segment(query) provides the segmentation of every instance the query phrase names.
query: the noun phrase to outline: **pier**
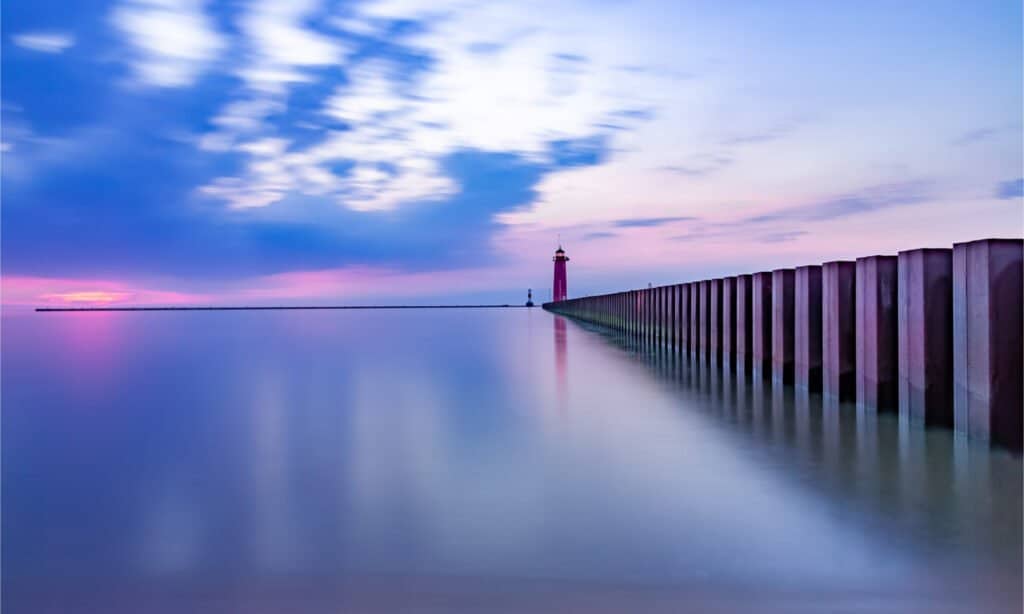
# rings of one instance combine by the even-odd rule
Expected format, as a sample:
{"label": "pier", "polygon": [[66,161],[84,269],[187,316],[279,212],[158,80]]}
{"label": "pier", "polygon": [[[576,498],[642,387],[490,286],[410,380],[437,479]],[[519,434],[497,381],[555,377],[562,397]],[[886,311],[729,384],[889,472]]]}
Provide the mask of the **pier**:
{"label": "pier", "polygon": [[829,408],[855,407],[860,412],[896,412],[908,422],[953,429],[963,437],[1021,451],[1024,425],[1024,335],[1024,239],[981,239],[942,249],[913,249],[893,255],[873,255],[850,261],[837,261],[549,302],[542,307],[551,312],[619,331],[684,363],[737,373],[741,377],[770,380],[773,386],[790,386],[835,401]]}

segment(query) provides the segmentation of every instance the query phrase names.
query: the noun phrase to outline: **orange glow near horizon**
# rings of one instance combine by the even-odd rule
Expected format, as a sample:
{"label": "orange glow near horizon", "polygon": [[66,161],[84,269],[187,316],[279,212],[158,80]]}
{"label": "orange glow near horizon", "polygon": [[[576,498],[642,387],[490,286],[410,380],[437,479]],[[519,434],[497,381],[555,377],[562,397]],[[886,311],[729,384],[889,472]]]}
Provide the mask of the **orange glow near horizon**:
{"label": "orange glow near horizon", "polygon": [[106,304],[123,300],[131,296],[131,293],[121,292],[95,291],[75,291],[77,292],[54,293],[41,295],[40,298],[49,301],[58,301],[68,303],[99,303]]}

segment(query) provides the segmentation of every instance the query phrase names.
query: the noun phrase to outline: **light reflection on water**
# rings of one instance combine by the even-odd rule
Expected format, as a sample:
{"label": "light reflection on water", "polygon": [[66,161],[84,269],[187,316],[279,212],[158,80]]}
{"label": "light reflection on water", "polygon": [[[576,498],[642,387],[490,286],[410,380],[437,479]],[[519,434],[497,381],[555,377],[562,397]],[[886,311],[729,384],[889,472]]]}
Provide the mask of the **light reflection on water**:
{"label": "light reflection on water", "polygon": [[679,611],[681,603],[702,611],[1019,611],[1021,560],[1021,460],[881,415],[859,414],[854,406],[823,407],[820,398],[708,370],[537,310],[471,311],[32,314],[5,316],[3,343],[3,522],[4,604],[9,612],[268,611]]}

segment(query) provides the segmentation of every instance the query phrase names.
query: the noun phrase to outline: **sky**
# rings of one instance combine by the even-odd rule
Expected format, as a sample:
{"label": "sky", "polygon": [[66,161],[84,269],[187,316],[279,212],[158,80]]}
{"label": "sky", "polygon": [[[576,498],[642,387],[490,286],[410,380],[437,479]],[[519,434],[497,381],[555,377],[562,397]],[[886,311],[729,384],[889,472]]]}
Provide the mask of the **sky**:
{"label": "sky", "polygon": [[550,293],[553,251],[560,242],[569,254],[569,296],[678,282],[1024,233],[1022,9],[1019,0],[864,2],[673,0],[526,0],[496,3],[467,0],[266,0],[215,2],[196,0],[38,0],[2,4],[2,201],[0,213],[4,305],[372,304],[524,301],[527,287],[542,301]]}

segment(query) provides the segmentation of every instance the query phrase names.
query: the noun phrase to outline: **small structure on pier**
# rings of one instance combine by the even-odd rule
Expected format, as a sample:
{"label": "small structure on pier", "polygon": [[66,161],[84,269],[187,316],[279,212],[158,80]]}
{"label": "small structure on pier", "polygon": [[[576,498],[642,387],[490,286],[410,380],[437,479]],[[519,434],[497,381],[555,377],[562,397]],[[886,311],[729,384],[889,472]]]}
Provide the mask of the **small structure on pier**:
{"label": "small structure on pier", "polygon": [[532,307],[535,305],[534,304],[532,300],[532,289],[528,289],[528,299],[526,303],[525,304],[526,307]]}
{"label": "small structure on pier", "polygon": [[566,264],[569,260],[560,244],[553,257],[554,265],[553,296],[552,300],[556,302],[567,300],[567,287]]}

